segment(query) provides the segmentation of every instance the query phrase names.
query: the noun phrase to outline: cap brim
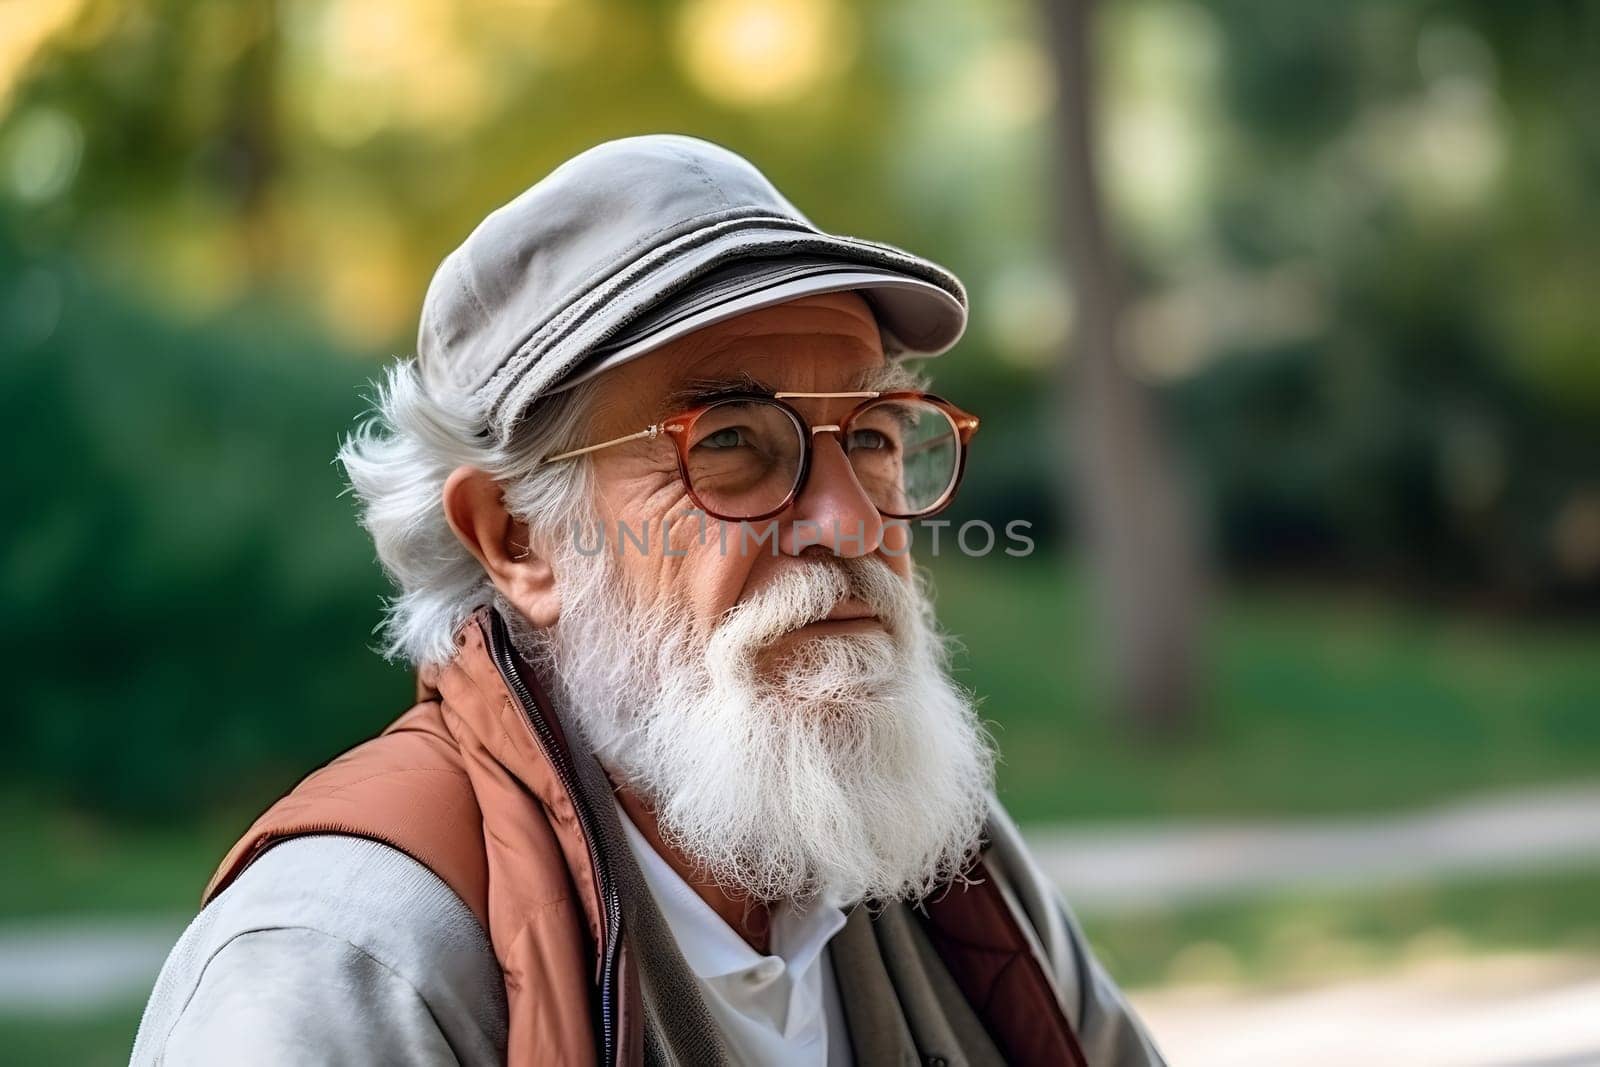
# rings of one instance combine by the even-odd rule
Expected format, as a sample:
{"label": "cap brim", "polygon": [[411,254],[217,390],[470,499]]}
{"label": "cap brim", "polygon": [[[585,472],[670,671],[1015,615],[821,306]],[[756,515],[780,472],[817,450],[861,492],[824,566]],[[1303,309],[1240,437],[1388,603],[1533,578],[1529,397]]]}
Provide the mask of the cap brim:
{"label": "cap brim", "polygon": [[551,393],[566,390],[689,334],[738,315],[812,295],[856,290],[868,301],[883,332],[886,352],[891,356],[935,356],[954,346],[963,334],[968,317],[965,305],[944,288],[907,274],[832,259],[790,258],[736,262],[708,277],[685,294],[666,301],[637,318],[549,389]]}

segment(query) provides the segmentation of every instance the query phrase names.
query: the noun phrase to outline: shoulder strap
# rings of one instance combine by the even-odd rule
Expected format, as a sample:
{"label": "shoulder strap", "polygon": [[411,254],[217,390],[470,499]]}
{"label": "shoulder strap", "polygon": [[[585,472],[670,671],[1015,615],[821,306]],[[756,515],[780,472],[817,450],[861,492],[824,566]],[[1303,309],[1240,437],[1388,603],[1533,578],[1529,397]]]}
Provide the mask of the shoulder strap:
{"label": "shoulder strap", "polygon": [[430,869],[468,905],[484,929],[488,929],[487,863],[481,829],[482,817],[458,747],[445,726],[438,701],[425,701],[412,708],[379,736],[348,751],[308,776],[264,813],[228,853],[202,895],[202,904],[209,903],[267,849],[291,837],[330,833],[365,837],[396,848]]}

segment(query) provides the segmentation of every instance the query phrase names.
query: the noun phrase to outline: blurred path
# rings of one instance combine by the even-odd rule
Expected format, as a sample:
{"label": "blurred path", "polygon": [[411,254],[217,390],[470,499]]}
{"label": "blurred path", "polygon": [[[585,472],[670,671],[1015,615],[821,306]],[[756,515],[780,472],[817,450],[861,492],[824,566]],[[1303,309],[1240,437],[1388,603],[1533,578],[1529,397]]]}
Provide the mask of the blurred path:
{"label": "blurred path", "polygon": [[85,918],[15,921],[0,926],[0,1012],[38,1017],[84,1013],[108,1007],[118,1007],[147,995],[165,958],[187,922],[187,917],[159,918],[131,917],[123,919]]}
{"label": "blurred path", "polygon": [[[1172,823],[1028,828],[1026,833],[1046,871],[1064,887],[1069,901],[1081,912],[1102,914],[1159,905],[1183,904],[1242,892],[1300,888],[1366,887],[1404,881],[1436,881],[1467,874],[1525,871],[1600,862],[1600,785],[1493,796],[1409,815],[1346,820]],[[0,925],[0,1013],[82,1013],[144,996],[188,917],[132,916],[12,921]]]}
{"label": "blurred path", "polygon": [[1460,876],[1531,871],[1600,863],[1600,784],[1487,796],[1406,815],[1296,821],[1164,821],[1158,824],[1109,823],[1095,826],[1029,827],[1026,835],[1046,872],[1060,884],[1074,909],[1101,914],[1183,904],[1259,890],[1368,888],[1412,881],[1437,881]]}
{"label": "blurred path", "polygon": [[1170,1062],[1177,1067],[1344,1067],[1354,1063],[1370,1067],[1570,1067],[1600,1064],[1600,961],[1558,957],[1500,956],[1434,962],[1393,975],[1289,993],[1247,993],[1190,988],[1147,991],[1132,998]]}

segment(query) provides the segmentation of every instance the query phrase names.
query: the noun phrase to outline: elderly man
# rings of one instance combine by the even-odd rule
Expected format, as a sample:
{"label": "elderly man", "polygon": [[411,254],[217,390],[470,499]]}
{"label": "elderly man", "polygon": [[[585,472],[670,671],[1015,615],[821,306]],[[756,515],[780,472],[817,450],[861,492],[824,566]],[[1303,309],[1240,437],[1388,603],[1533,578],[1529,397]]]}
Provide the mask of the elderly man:
{"label": "elderly man", "polygon": [[948,678],[941,639],[909,555],[914,521],[944,508],[957,489],[978,419],[925,390],[899,358],[949,349],[966,324],[965,291],[943,268],[885,245],[819,232],[743,158],[689,137],[652,136],[607,143],[575,158],[486,219],[440,267],[424,302],[417,358],[390,371],[375,423],[356,430],[341,454],[381,560],[397,587],[386,626],[390,651],[419,667],[419,702],[381,735],[313,773],[260,818],[224,861],[157,983],[133,1050],[136,1063],[973,1063],[1149,1064],[1160,1059],[992,796],[992,749],[968,696]]}

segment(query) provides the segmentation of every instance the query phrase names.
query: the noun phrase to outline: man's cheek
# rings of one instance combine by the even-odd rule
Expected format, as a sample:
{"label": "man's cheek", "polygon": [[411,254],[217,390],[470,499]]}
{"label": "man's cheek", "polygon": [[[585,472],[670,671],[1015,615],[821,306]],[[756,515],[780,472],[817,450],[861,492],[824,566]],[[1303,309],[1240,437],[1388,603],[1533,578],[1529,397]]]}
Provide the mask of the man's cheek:
{"label": "man's cheek", "polygon": [[669,512],[662,521],[661,551],[665,560],[687,559],[691,554],[713,542],[716,536],[715,527],[721,525],[708,519],[704,512],[692,506],[688,506]]}
{"label": "man's cheek", "polygon": [[716,524],[712,523],[712,533],[704,544],[694,543],[684,560],[674,561],[682,565],[682,580],[689,583],[688,595],[697,606],[700,624],[713,627],[724,613],[736,604],[749,576],[752,560],[731,551],[724,554],[714,534]]}

